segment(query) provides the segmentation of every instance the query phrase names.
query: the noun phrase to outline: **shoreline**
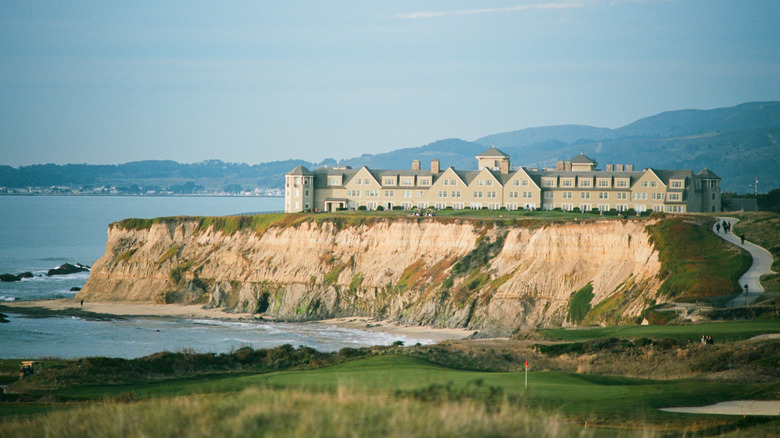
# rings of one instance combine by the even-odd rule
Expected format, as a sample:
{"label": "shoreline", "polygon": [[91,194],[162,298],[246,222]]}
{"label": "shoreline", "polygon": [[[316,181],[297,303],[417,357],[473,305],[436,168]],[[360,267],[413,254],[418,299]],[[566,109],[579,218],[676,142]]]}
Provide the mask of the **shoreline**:
{"label": "shoreline", "polygon": [[[82,307],[79,301],[72,299],[57,299],[4,302],[2,304],[8,308],[43,308],[55,312],[69,311],[73,310],[120,317],[145,317],[197,319],[209,319],[235,321],[259,321],[272,322],[276,319],[261,314],[239,313],[232,313],[220,308],[207,309],[200,305],[160,304],[132,302],[85,302]],[[416,338],[427,338],[437,343],[450,340],[460,340],[472,335],[474,330],[451,328],[439,328],[427,326],[407,326],[385,320],[377,320],[371,317],[359,316],[352,316],[300,322],[300,324],[324,324],[349,329],[379,332]]]}

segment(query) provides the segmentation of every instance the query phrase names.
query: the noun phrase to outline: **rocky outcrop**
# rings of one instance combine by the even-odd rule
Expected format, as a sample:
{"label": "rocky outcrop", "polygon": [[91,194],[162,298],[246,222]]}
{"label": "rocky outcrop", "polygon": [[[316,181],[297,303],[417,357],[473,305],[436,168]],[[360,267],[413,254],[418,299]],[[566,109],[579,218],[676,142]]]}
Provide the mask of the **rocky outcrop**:
{"label": "rocky outcrop", "polygon": [[65,263],[57,267],[48,270],[46,276],[63,275],[68,275],[81,272],[87,272],[90,270],[88,266],[77,263],[73,265],[69,263]]}
{"label": "rocky outcrop", "polygon": [[307,320],[356,315],[386,318],[404,323],[469,328],[493,335],[506,335],[521,329],[567,325],[575,292],[590,284],[592,297],[585,303],[588,323],[635,321],[650,301],[657,300],[659,261],[645,228],[647,222],[614,220],[593,222],[509,224],[433,218],[381,220],[347,225],[337,220],[308,220],[292,225],[273,226],[261,231],[247,229],[225,232],[190,217],[157,221],[146,227],[125,228],[121,223],[111,224],[105,255],[93,266],[89,279],[75,299],[191,303],[266,314],[285,320]]}

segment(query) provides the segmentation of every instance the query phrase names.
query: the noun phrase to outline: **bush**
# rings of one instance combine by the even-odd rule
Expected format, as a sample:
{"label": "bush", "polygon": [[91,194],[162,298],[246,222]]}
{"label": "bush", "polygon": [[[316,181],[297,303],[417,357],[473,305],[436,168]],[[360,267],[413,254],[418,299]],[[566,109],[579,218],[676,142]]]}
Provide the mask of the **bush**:
{"label": "bush", "polygon": [[377,205],[376,211],[384,211],[384,207],[380,205],[378,207]]}
{"label": "bush", "polygon": [[367,210],[366,206],[362,205],[357,207],[357,210],[361,211],[365,211]]}
{"label": "bush", "polygon": [[612,208],[602,213],[605,215],[610,216],[616,216],[618,215],[618,211],[614,208]]}
{"label": "bush", "polygon": [[636,216],[637,214],[636,210],[633,208],[629,208],[629,209],[625,211],[625,215],[632,216]]}

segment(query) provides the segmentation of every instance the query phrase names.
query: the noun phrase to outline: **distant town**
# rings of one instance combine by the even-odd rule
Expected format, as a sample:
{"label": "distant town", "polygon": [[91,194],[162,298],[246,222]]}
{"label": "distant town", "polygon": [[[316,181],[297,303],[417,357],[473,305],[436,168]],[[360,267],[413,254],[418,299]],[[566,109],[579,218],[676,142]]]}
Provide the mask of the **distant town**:
{"label": "distant town", "polygon": [[102,185],[93,187],[89,185],[76,187],[62,186],[38,187],[0,187],[0,195],[62,195],[85,196],[104,196],[108,195],[119,196],[235,196],[258,197],[281,197],[284,193],[280,188],[243,188],[237,185],[227,186],[221,189],[207,188],[201,185],[189,182],[168,187],[131,185],[127,186]]}

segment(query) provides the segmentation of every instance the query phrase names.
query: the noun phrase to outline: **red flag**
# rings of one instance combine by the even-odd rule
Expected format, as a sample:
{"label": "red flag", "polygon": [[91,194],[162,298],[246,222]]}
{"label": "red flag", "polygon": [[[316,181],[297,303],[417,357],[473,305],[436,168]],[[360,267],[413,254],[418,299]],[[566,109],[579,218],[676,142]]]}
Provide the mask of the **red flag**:
{"label": "red flag", "polygon": [[525,368],[528,369],[529,367],[528,361],[526,359],[525,364]]}

